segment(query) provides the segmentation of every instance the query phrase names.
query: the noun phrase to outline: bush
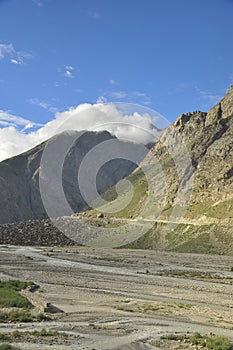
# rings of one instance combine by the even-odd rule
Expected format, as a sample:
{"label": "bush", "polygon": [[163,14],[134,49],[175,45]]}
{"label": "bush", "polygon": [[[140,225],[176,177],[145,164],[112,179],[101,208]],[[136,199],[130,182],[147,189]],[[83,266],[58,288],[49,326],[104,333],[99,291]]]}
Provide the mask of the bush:
{"label": "bush", "polygon": [[67,333],[56,331],[50,330],[46,330],[44,327],[41,331],[37,331],[27,332],[24,334],[29,334],[39,337],[46,337],[57,336],[66,337],[68,336]]}
{"label": "bush", "polygon": [[207,349],[216,350],[233,350],[233,344],[227,339],[223,337],[216,337],[202,336],[198,333],[195,333],[190,339],[191,343],[192,343],[195,345],[200,345],[207,348]]}
{"label": "bush", "polygon": [[26,308],[30,308],[31,306],[30,302],[24,297],[17,292],[16,290],[4,287],[2,288],[0,288],[0,307],[11,307]]}
{"label": "bush", "polygon": [[28,311],[24,310],[13,310],[9,312],[0,312],[0,323],[9,322],[32,322],[33,320],[32,316],[31,315]]}
{"label": "bush", "polygon": [[0,307],[11,307],[26,308],[30,308],[31,306],[30,302],[24,297],[18,293],[20,291],[34,284],[31,282],[26,282],[17,280],[1,281],[0,279]]}
{"label": "bush", "polygon": [[31,286],[35,283],[31,282],[28,282],[16,280],[2,281],[0,279],[0,288],[7,288],[12,289],[16,291],[20,291],[27,288],[29,286]]}
{"label": "bush", "polygon": [[47,320],[50,320],[50,318],[44,314],[43,313],[39,313],[36,318],[37,321],[39,322]]}
{"label": "bush", "polygon": [[223,337],[209,338],[209,336],[206,340],[206,345],[207,349],[220,350],[233,350],[233,344],[227,339]]}
{"label": "bush", "polygon": [[210,350],[233,350],[233,343],[230,342],[227,338],[218,336],[218,337],[214,336],[210,336],[206,335],[202,336],[200,333],[196,332],[195,334],[191,336],[171,334],[162,336],[161,339],[178,341],[186,339],[190,344],[200,346],[203,348]]}
{"label": "bush", "polygon": [[0,345],[0,350],[12,350],[16,348],[14,348],[10,345],[11,344],[5,343]]}

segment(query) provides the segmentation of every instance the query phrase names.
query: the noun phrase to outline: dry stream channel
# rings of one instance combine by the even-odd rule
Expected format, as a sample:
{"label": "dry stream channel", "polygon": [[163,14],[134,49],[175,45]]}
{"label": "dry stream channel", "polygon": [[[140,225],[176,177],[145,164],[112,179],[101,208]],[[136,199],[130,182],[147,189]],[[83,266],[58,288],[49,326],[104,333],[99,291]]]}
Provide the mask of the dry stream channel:
{"label": "dry stream channel", "polygon": [[[27,323],[0,323],[0,333],[45,329],[66,332],[69,336],[64,339],[36,339],[15,343],[18,349],[63,350],[87,349],[92,350],[123,349],[160,349],[157,342],[163,334],[189,334],[197,331],[203,334],[212,333],[233,339],[233,258],[227,256],[166,253],[144,250],[131,250],[78,247],[58,248],[0,246],[1,279],[19,279],[36,282],[40,287],[36,292],[38,297],[64,311],[52,314],[50,321]],[[183,348],[181,344],[170,349],[190,349],[186,344]]]}

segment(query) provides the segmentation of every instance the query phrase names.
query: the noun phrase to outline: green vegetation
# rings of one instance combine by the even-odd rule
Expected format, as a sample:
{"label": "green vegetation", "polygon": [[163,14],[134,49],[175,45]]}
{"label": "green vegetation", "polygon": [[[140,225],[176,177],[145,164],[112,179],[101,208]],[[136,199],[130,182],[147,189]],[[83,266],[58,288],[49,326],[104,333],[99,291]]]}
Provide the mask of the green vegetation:
{"label": "green vegetation", "polygon": [[16,280],[1,281],[0,279],[0,288],[7,288],[12,289],[16,291],[19,291],[25,289],[29,286],[31,286],[35,284],[32,282],[28,282]]}
{"label": "green vegetation", "polygon": [[192,308],[192,306],[191,304],[177,303],[168,303],[164,302],[161,304],[152,304],[144,305],[141,307],[139,307],[139,309],[144,311],[147,312],[149,311],[154,312],[162,310],[170,312],[181,309],[186,309],[188,310]]}
{"label": "green vegetation", "polygon": [[[146,178],[142,170],[138,167],[132,174],[127,177],[127,180],[131,182],[133,186],[134,190],[133,197],[128,205],[123,209],[117,212],[114,216],[118,218],[133,218],[139,215],[144,205],[147,198],[147,191],[148,187]],[[120,205],[122,199],[121,196],[118,199],[115,185],[113,187],[106,191],[102,196],[105,200],[109,202],[116,201]],[[123,196],[127,197],[131,196],[131,193],[126,191]],[[110,202],[107,206],[111,206]],[[103,211],[104,213],[104,206]],[[95,212],[92,213],[95,214]]]}
{"label": "green vegetation", "polygon": [[233,344],[231,341],[224,337],[219,336],[205,335],[203,336],[199,333],[195,333],[195,334],[190,336],[184,335],[180,335],[172,334],[164,336],[161,337],[162,340],[181,341],[187,341],[192,345],[202,346],[204,348],[211,350],[233,350]]}
{"label": "green vegetation", "polygon": [[34,284],[31,282],[26,282],[15,280],[11,280],[9,281],[0,281],[0,307],[4,308],[5,307],[14,307],[27,309],[31,307],[31,305],[29,301],[18,292]]}
{"label": "green vegetation", "polygon": [[226,200],[221,202],[216,205],[209,206],[205,214],[207,216],[216,218],[221,219],[232,217],[233,217],[233,199],[229,199],[231,200]]}
{"label": "green vegetation", "polygon": [[148,311],[156,312],[157,311],[162,310],[166,307],[163,305],[146,305],[142,306],[143,311],[147,312]]}
{"label": "green vegetation", "polygon": [[131,308],[123,307],[119,306],[115,308],[120,311],[131,312],[132,312],[136,311]]}
{"label": "green vegetation", "polygon": [[161,238],[161,233],[165,224],[155,224],[147,233],[143,235],[133,242],[123,246],[123,247],[120,248],[139,249],[155,249],[159,246],[160,236]]}
{"label": "green vegetation", "polygon": [[0,346],[0,350],[14,350],[15,349],[16,350],[16,348],[11,345],[7,343],[2,344]]}
{"label": "green vegetation", "polygon": [[51,319],[43,313],[39,313],[36,317],[36,320],[39,322],[49,320]]}
{"label": "green vegetation", "polygon": [[0,312],[0,323],[11,322],[31,322],[34,320],[32,316],[29,311],[25,310],[12,310],[9,312]]}
{"label": "green vegetation", "polygon": [[224,276],[225,277],[215,274],[206,272],[198,271],[189,271],[183,270],[185,271],[175,270],[169,270],[165,271],[162,271],[158,273],[158,275],[163,276],[173,277],[180,278],[196,279],[201,280],[213,280],[217,282],[220,281],[220,283],[224,283],[224,281],[228,284],[230,283],[228,282],[233,280],[233,278],[232,277]]}
{"label": "green vegetation", "polygon": [[17,291],[7,288],[0,288],[0,307],[4,308],[5,307],[13,307],[22,308],[27,309],[25,308],[30,308],[31,306],[30,302],[24,297],[20,295]]}
{"label": "green vegetation", "polygon": [[190,218],[194,218],[203,215],[210,217],[219,219],[223,219],[232,217],[233,209],[233,199],[229,199],[229,200],[222,201],[216,204],[214,202],[212,205],[203,203],[195,204],[189,207],[187,212],[186,217]]}
{"label": "green vegetation", "polygon": [[7,337],[19,338],[20,337],[29,335],[37,337],[59,337],[57,336],[64,337],[68,337],[68,334],[64,332],[61,332],[53,330],[46,330],[44,327],[42,330],[38,331],[24,331],[26,332],[15,331],[11,334],[9,333],[4,335]]}
{"label": "green vegetation", "polygon": [[169,226],[165,223],[155,223],[153,227],[146,233],[133,242],[123,246],[123,248],[138,249],[159,249],[167,251],[172,251],[182,253],[191,253],[214,254],[227,254],[232,255],[233,247],[231,230],[229,232],[229,226],[225,225],[211,224],[200,225],[186,224],[169,224]]}
{"label": "green vegetation", "polygon": [[43,328],[41,331],[34,331],[26,333],[37,337],[56,337],[54,336],[58,337],[59,336],[64,337],[68,337],[68,334],[64,332],[55,331],[51,330],[47,330]]}
{"label": "green vegetation", "polygon": [[[0,340],[3,341],[13,342],[13,341],[22,339],[23,341],[29,337],[52,337],[67,338],[68,334],[64,332],[60,332],[55,330],[47,330],[44,328],[39,331],[22,331],[22,332],[17,330],[12,332],[13,333],[4,333],[0,334]],[[0,350],[15,349],[14,347],[8,347],[11,346],[7,343],[3,343],[0,347]]]}
{"label": "green vegetation", "polygon": [[13,322],[32,322],[36,321],[39,322],[46,320],[50,320],[50,318],[45,315],[46,314],[40,313],[36,316],[32,316],[28,309],[27,310],[23,309],[23,310],[16,309],[8,312],[0,312],[0,323]]}
{"label": "green vegetation", "polygon": [[129,305],[130,301],[121,301],[121,305],[115,307],[118,311],[119,310],[127,312],[138,312],[142,313],[147,312],[156,312],[170,314],[180,310],[181,309],[185,310],[189,310],[193,307],[192,306],[191,304],[179,303],[173,302],[175,303],[170,303],[164,302],[153,304],[146,304],[142,305],[134,304],[130,304]]}

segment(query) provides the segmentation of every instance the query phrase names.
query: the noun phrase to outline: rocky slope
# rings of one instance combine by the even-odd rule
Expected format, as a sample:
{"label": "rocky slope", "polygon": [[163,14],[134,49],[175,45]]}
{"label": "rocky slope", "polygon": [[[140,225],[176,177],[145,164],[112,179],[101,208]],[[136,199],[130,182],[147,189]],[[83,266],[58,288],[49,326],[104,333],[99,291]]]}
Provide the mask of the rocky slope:
{"label": "rocky slope", "polygon": [[[129,178],[135,186],[135,193],[141,192],[141,199],[148,197],[148,186],[153,194],[153,199],[159,209],[160,217],[167,218],[175,207],[187,207],[186,217],[196,219],[205,214],[217,219],[229,219],[233,218],[233,123],[233,86],[226,96],[207,113],[199,111],[183,114],[170,126],[165,130],[160,139],[151,150],[141,164],[142,171],[146,171],[147,179],[140,174],[140,168],[136,169]],[[142,204],[132,201],[129,207],[124,212],[125,216],[132,210],[135,217],[139,215]],[[156,217],[155,206],[151,205],[147,212],[147,216]],[[110,190],[107,195],[111,198]],[[145,183],[149,179],[149,186]],[[145,187],[141,186],[144,180]]]}
{"label": "rocky slope", "polygon": [[[171,128],[167,129],[162,138],[162,142],[166,137],[170,137],[175,133],[179,135],[183,141],[188,151],[192,165],[193,177],[192,193],[191,194],[187,216],[195,218],[205,214],[220,219],[233,218],[233,208],[232,204],[233,194],[233,86],[225,97],[207,113],[198,111],[191,113],[183,114],[179,117]],[[178,189],[178,184],[174,169],[175,164],[170,163],[165,170],[167,178],[168,197],[166,205],[170,206],[175,204],[175,195]],[[166,149],[163,151],[161,143],[155,146],[153,151],[162,161],[167,155]],[[219,211],[224,206],[226,211]]]}
{"label": "rocky slope", "polygon": [[[223,99],[207,113],[199,111],[183,114],[170,126],[165,130],[160,139],[151,150],[141,164],[142,171],[146,170],[146,178],[142,173],[140,169],[136,169],[128,178],[134,184],[134,196],[129,205],[115,214],[115,218],[134,219],[134,230],[137,230],[136,223],[146,223],[150,222],[155,224],[147,232],[134,241],[129,242],[125,247],[161,249],[192,252],[215,253],[233,254],[233,120],[233,86]],[[114,198],[114,192],[112,188],[104,195],[109,199]],[[95,213],[89,212],[89,220],[93,220]],[[130,193],[125,193],[126,197],[130,197]],[[103,212],[107,208],[103,207]],[[97,243],[101,245],[101,241]]]}

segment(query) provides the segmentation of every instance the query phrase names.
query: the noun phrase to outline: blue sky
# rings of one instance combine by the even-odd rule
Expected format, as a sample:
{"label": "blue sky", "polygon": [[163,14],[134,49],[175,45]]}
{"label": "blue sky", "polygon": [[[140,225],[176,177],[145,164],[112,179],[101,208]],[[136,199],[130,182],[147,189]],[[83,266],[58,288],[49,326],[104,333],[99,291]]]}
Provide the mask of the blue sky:
{"label": "blue sky", "polygon": [[43,124],[54,118],[54,113],[63,111],[83,103],[94,103],[98,101],[122,101],[142,104],[154,109],[173,122],[180,113],[199,109],[207,110],[221,98],[233,82],[233,1],[229,0],[52,0],[0,0],[0,110],[8,115],[18,116],[34,123]]}

